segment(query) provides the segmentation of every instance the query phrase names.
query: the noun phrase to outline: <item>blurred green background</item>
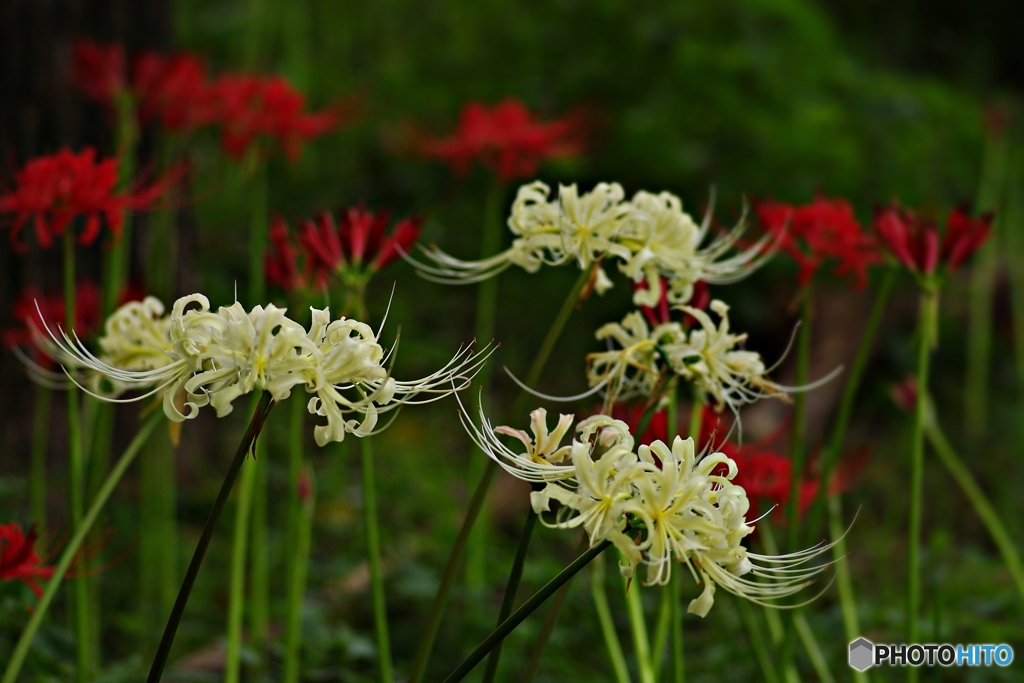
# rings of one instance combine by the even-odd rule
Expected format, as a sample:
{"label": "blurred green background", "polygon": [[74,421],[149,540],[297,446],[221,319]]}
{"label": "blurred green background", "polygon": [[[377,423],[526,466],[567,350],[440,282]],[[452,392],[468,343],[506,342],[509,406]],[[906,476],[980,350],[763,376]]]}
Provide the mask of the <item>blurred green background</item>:
{"label": "blurred green background", "polygon": [[[594,126],[586,154],[542,167],[540,177],[550,183],[620,181],[629,195],[640,189],[677,192],[691,212],[702,213],[712,184],[718,192],[717,217],[728,225],[739,217],[744,196],[805,203],[818,192],[847,197],[866,221],[873,206],[898,196],[905,204],[944,209],[978,195],[988,110],[997,105],[1013,115],[1024,79],[1017,2],[738,0],[663,3],[562,0],[554,2],[226,1],[34,3],[10,1],[0,28],[0,176],[7,185],[24,159],[67,145],[112,144],[102,111],[76,94],[66,76],[70,42],[75,36],[126,43],[130,49],[190,50],[210,61],[213,71],[245,69],[284,74],[318,107],[357,94],[364,102],[357,124],[307,145],[299,163],[269,162],[270,210],[293,220],[358,203],[427,217],[423,238],[458,256],[476,257],[488,175],[478,168],[464,179],[403,149],[409,126],[447,134],[463,103],[517,96],[547,119],[583,105]],[[389,597],[398,670],[407,671],[421,623],[460,521],[474,452],[458,425],[453,401],[403,414],[377,445]],[[902,634],[907,476],[905,420],[888,399],[888,387],[911,371],[915,291],[906,279],[886,318],[849,442],[868,457],[846,507],[860,512],[848,542],[866,636],[886,643]],[[305,625],[306,677],[312,681],[371,681],[374,667],[355,451],[348,443],[315,453],[320,490]],[[925,640],[1024,644],[1021,606],[989,540],[942,469],[931,464],[926,485]],[[1016,381],[1005,267],[1023,267],[1010,260],[996,278],[994,350],[987,436],[967,440],[961,433],[968,272],[948,286],[934,383],[941,414],[1019,543],[1022,539],[1020,388]],[[214,139],[200,139],[191,153],[198,179],[181,211],[177,295],[203,290],[217,306],[245,290],[247,194],[235,163],[223,158]],[[402,325],[397,374],[411,377],[435,367],[473,334],[474,288],[447,288],[421,281],[402,263],[373,281],[370,317],[378,320],[397,281],[386,340]],[[103,645],[106,681],[138,680],[163,621],[138,605],[138,481],[128,480],[109,509]],[[527,498],[527,490],[504,478],[493,491],[485,586],[458,589],[427,680],[444,676],[491,627]],[[206,414],[186,426],[178,460],[180,537],[165,539],[180,576],[242,425],[240,415],[220,422]],[[534,276],[509,271],[501,280],[497,338],[504,344],[494,361],[522,375],[576,273],[546,268]],[[218,648],[223,640],[231,514],[222,523],[176,644],[177,680],[218,680]],[[772,360],[783,350],[794,322],[795,268],[780,258],[747,282],[713,291],[734,306],[734,326],[751,332],[750,346]],[[0,520],[25,518],[31,390],[16,360],[8,353],[1,359]],[[734,605],[723,597],[708,618],[686,620],[688,680],[760,680]],[[537,681],[612,680],[588,592],[581,577],[549,645]],[[628,285],[620,278],[611,294],[589,301],[576,315],[539,388],[564,395],[584,387],[582,354],[596,348],[592,330],[629,310]],[[838,283],[821,291],[812,367],[816,376],[848,361],[871,299]],[[59,288],[58,253],[19,254],[0,243],[0,320],[8,324],[15,293],[27,283]],[[60,608],[43,635],[26,680],[63,680],[73,659]],[[838,680],[848,680],[843,630],[833,590],[816,604],[811,618]],[[527,564],[526,589],[537,588],[573,555],[573,538],[542,530]],[[539,615],[514,632],[502,662],[504,680],[517,680],[540,625]],[[284,410],[268,433],[271,492],[283,487]],[[23,617],[23,603],[6,601],[0,619],[0,652],[9,647]],[[819,439],[838,398],[827,390],[813,400],[811,432]],[[940,680],[1020,680],[1020,664],[1008,670],[955,671]],[[282,580],[283,529],[271,497],[273,585]],[[250,654],[249,681],[274,675],[280,648]],[[781,405],[750,415],[750,435],[767,432],[786,411]],[[59,483],[63,468],[58,427],[51,448],[51,478]],[[64,498],[56,484],[49,517],[65,521]],[[510,404],[511,386],[498,371],[497,406]],[[145,269],[143,216],[133,269]],[[624,626],[624,602],[613,588],[613,609]],[[150,132],[143,140],[144,158],[157,145]]]}

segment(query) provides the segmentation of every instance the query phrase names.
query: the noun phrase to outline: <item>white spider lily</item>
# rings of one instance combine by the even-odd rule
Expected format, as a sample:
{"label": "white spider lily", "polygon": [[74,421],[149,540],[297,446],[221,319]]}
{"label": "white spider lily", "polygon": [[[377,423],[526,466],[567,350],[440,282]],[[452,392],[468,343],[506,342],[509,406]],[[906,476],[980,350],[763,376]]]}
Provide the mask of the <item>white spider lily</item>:
{"label": "white spider lily", "polygon": [[[544,264],[556,266],[575,260],[581,269],[587,269],[603,255],[629,259],[630,250],[616,241],[632,206],[624,200],[624,189],[617,183],[600,183],[591,192],[580,195],[575,184],[559,187],[558,198],[549,201],[550,188],[541,181],[519,187],[508,222],[509,228],[516,237],[509,249],[495,256],[477,261],[462,261],[446,254],[435,247],[423,252],[432,265],[412,261],[425,278],[449,284],[468,284],[490,278],[514,264],[531,273],[536,272]],[[599,283],[599,291],[605,291],[612,285],[606,275]]]}
{"label": "white spider lily", "polygon": [[705,617],[713,604],[716,585],[738,596],[766,606],[777,606],[773,600],[798,593],[829,565],[806,565],[832,547],[826,544],[780,557],[750,553],[741,543],[755,528],[745,520],[750,505],[743,488],[731,482],[738,472],[735,462],[720,452],[700,458],[695,452],[693,440],[676,437],[671,448],[658,440],[634,453],[625,441],[606,448],[584,440],[573,441],[570,456],[575,471],[572,477],[548,481],[544,489],[531,493],[532,506],[539,515],[550,511],[552,501],[561,505],[552,522],[541,516],[545,526],[562,529],[584,528],[592,546],[605,540],[612,543],[623,553],[622,574],[632,577],[638,564],[647,565],[646,585],[668,583],[673,562],[685,563],[696,581],[705,582],[703,593],[689,604],[688,611]]}
{"label": "white spider lily", "polygon": [[[233,400],[256,389],[267,390],[275,401],[285,400],[298,385],[315,395],[308,404],[309,411],[327,418],[327,425],[314,428],[318,445],[343,440],[347,432],[361,437],[373,433],[379,415],[402,405],[431,402],[466,387],[493,349],[474,355],[469,347],[463,348],[440,370],[418,381],[396,381],[382,365],[388,358],[371,329],[363,323],[345,318],[331,322],[328,309],[312,309],[313,323],[308,331],[286,316],[286,309],[257,306],[247,313],[238,302],[213,313],[205,296],[197,294],[177,299],[168,318],[162,317],[163,307],[156,298],[125,305],[107,320],[105,336],[100,340],[101,355],[97,357],[72,333],[52,333],[45,349],[68,370],[73,383],[82,372],[93,377],[90,393],[100,399],[117,402],[137,401],[161,393],[165,414],[176,423],[196,416],[201,407],[210,404],[220,417],[231,413]],[[145,392],[141,395],[120,400],[117,396],[132,389]],[[112,391],[100,391],[103,386],[113,387]],[[347,419],[355,413],[362,419]]]}
{"label": "white spider lily", "polygon": [[746,209],[735,227],[702,249],[700,245],[705,240],[711,224],[711,206],[699,227],[682,208],[681,199],[667,191],[656,194],[640,191],[631,199],[632,210],[625,222],[619,241],[630,249],[631,255],[620,263],[620,270],[635,282],[647,281],[647,288],[635,290],[633,302],[637,305],[656,306],[661,292],[659,280],[662,276],[669,282],[668,299],[673,304],[685,304],[691,299],[695,282],[702,281],[712,284],[728,284],[744,278],[773,256],[773,252],[766,248],[772,237],[767,236],[749,248],[727,258],[723,258],[735,245],[746,229]]}
{"label": "white spider lily", "polygon": [[713,300],[708,308],[720,317],[717,327],[706,311],[687,306],[680,307],[698,322],[699,326],[689,332],[683,340],[665,347],[665,354],[677,374],[695,384],[720,408],[726,404],[735,411],[738,407],[764,397],[785,396],[785,389],[766,378],[767,369],[759,353],[741,349],[747,338],[747,333],[737,334],[731,332],[727,305],[719,300]]}
{"label": "white spider lily", "polygon": [[602,387],[605,395],[604,408],[607,413],[614,403],[638,396],[648,397],[654,392],[660,378],[669,369],[659,351],[659,347],[677,342],[686,336],[679,323],[665,323],[651,329],[640,312],[635,311],[626,315],[620,323],[609,323],[598,329],[595,336],[599,340],[614,341],[621,348],[588,354],[586,358],[586,373],[589,386],[594,389]]}

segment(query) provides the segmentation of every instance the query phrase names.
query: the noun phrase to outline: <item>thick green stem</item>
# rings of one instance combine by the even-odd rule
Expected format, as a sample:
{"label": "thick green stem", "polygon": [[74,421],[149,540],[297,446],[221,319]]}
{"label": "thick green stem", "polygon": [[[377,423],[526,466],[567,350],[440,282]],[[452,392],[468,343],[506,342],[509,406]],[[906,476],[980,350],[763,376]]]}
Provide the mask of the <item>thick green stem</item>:
{"label": "thick green stem", "polygon": [[763,680],[767,683],[779,683],[779,678],[766,645],[767,639],[758,623],[754,609],[745,599],[737,597],[734,602],[747,631],[750,643],[761,671]]}
{"label": "thick green stem", "polygon": [[[531,683],[536,675],[546,645],[554,629],[563,606],[573,583],[574,578],[568,581],[558,590],[553,599],[539,633],[525,671],[521,679],[521,683]],[[588,540],[585,535],[581,538],[580,547],[577,554],[586,549]]]}
{"label": "thick green stem", "polygon": [[258,455],[254,450],[254,462],[243,471],[236,503],[230,573],[228,615],[225,662],[225,683],[238,683],[241,676],[241,668],[242,628],[244,612],[246,575],[246,561],[248,556],[249,524],[252,508],[253,495],[257,480],[257,470],[260,465]]}
{"label": "thick green stem", "polygon": [[445,679],[444,683],[458,683],[523,621],[552,595],[593,559],[610,546],[610,542],[602,541],[582,554],[529,599],[505,621],[501,624]]}
{"label": "thick green stem", "polygon": [[[927,403],[929,364],[935,329],[937,323],[938,293],[936,286],[927,282],[921,292],[920,311],[919,342],[916,379],[917,396],[911,445],[911,462],[909,527],[908,538],[908,585],[906,609],[907,628],[906,633],[906,643],[918,643],[918,620],[921,598],[920,571],[921,532],[922,520],[925,424],[927,417]],[[918,679],[918,667],[908,667],[908,680],[912,683]]]}
{"label": "thick green stem", "polygon": [[[515,598],[521,579],[526,557],[538,517],[536,513],[531,506],[527,514],[504,594],[497,621],[499,627],[511,613],[515,603]],[[483,683],[492,683],[495,679],[502,649],[502,643],[498,643],[489,656],[483,679]]]}
{"label": "thick green stem", "polygon": [[213,505],[172,609],[146,683],[159,683],[168,659],[171,647],[191,592],[211,540],[217,522],[227,502],[230,492],[247,456],[251,451],[268,413],[273,406],[269,392],[264,392],[261,396],[245,433],[240,443]]}
{"label": "thick green stem", "polygon": [[974,257],[970,283],[967,332],[967,359],[964,383],[964,410],[965,430],[969,436],[976,438],[984,435],[989,408],[988,404],[993,324],[993,301],[997,276],[1000,264],[999,225],[1002,221],[1003,198],[1007,179],[1009,148],[1007,137],[1003,130],[991,130],[986,141],[976,203],[978,211],[994,211],[996,215],[996,228],[993,235]]}
{"label": "thick green stem", "polygon": [[651,662],[651,652],[642,599],[638,585],[629,590],[631,580],[623,579],[626,587],[627,611],[630,623],[639,676],[641,683],[654,683],[654,672]]}
{"label": "thick green stem", "polygon": [[1003,560],[1015,583],[1020,596],[1024,601],[1024,568],[1012,538],[1003,524],[1002,519],[985,495],[980,486],[954,450],[935,419],[933,414],[930,410],[925,429],[928,439],[945,466],[968,498],[1001,553]]}
{"label": "thick green stem", "polygon": [[[286,628],[284,668],[284,683],[298,683],[301,669],[301,609],[307,581],[315,507],[315,489],[312,468],[305,466],[305,473],[307,482],[300,496],[300,513],[295,530],[296,534],[293,551],[297,558],[289,575],[288,610]],[[302,486],[297,480],[296,485],[297,494]]]}
{"label": "thick green stem", "polygon": [[834,683],[835,680],[831,672],[826,659],[809,624],[803,611],[797,611],[793,616],[793,621],[799,636],[810,659],[818,679],[822,683]]}
{"label": "thick green stem", "polygon": [[[791,436],[791,454],[790,493],[786,512],[788,523],[788,547],[790,551],[796,551],[799,539],[798,508],[806,454],[806,393],[801,391],[794,394],[793,402],[793,420]],[[809,374],[813,301],[813,285],[809,281],[802,293],[801,321],[797,344],[795,385],[799,387],[807,384]]]}
{"label": "thick green stem", "polygon": [[[485,200],[481,245],[481,258],[493,257],[500,249],[502,231],[502,203],[505,187],[496,177],[491,184]],[[486,580],[486,551],[489,528],[487,511],[484,507],[470,536],[466,552],[466,582],[470,587],[482,587]],[[477,297],[475,335],[478,344],[484,344],[493,338],[495,331],[498,285],[498,277],[492,277],[480,282]],[[480,479],[487,459],[472,457],[468,469],[468,484],[473,487]],[[475,379],[483,389],[483,396],[488,396],[493,370],[489,362],[482,367]]]}
{"label": "thick green stem", "polygon": [[371,437],[363,437],[361,441],[361,461],[367,548],[371,582],[371,588],[378,658],[380,670],[380,678],[383,683],[393,683],[394,679],[386,608],[384,579],[381,555],[381,548],[372,444]]}
{"label": "thick green stem", "polygon": [[631,683],[631,680],[622,647],[616,631],[607,597],[607,591],[605,575],[606,558],[598,558],[593,566],[591,580],[591,592],[603,637],[615,675],[616,683]]}
{"label": "thick green stem", "polygon": [[819,488],[816,497],[808,511],[806,529],[808,534],[815,534],[821,519],[825,501],[829,494],[830,481],[842,450],[857,395],[874,343],[876,335],[898,272],[896,268],[887,268],[877,291],[869,318],[864,328],[854,360],[846,378],[846,382],[828,447],[823,454]]}
{"label": "thick green stem", "polygon": [[[465,517],[447,563],[438,589],[417,648],[409,678],[410,683],[420,683],[423,679],[433,646],[468,539],[485,500],[488,487],[498,467],[495,461],[488,458],[486,466],[468,505]],[[553,321],[526,377],[527,386],[535,385],[558,339],[578,301],[590,275],[589,271],[583,271],[568,294],[561,308]],[[512,415],[517,417],[524,408],[529,394],[523,390],[515,403]]]}
{"label": "thick green stem", "polygon": [[299,643],[301,626],[301,612],[305,583],[304,579],[300,582],[298,573],[308,568],[308,551],[304,554],[300,553],[300,527],[305,521],[305,504],[300,497],[300,478],[302,474],[304,460],[303,447],[303,429],[306,411],[305,402],[297,395],[291,402],[289,437],[288,482],[288,551],[286,559],[286,579],[289,590],[286,612],[285,682],[297,683],[301,664]]}
{"label": "thick green stem", "polygon": [[47,522],[47,448],[49,441],[50,419],[53,391],[48,388],[36,385],[34,389],[33,433],[31,456],[30,508],[32,520],[42,534],[46,534]]}
{"label": "thick green stem", "polygon": [[[834,544],[832,552],[836,570],[836,583],[841,605],[846,642],[852,642],[862,635],[859,623],[859,618],[847,554],[846,543],[846,531],[843,520],[841,496],[830,496],[827,501],[828,506],[829,534]],[[869,673],[853,670],[854,678],[857,683],[869,683]]]}
{"label": "thick green stem", "polygon": [[91,506],[75,529],[73,535],[65,546],[52,575],[47,583],[43,593],[11,654],[0,683],[15,683],[25,658],[29,651],[33,640],[66,574],[91,528],[113,491],[157,424],[161,422],[162,414],[154,413],[141,427],[118,461],[97,493]]}
{"label": "thick green stem", "polygon": [[[72,528],[78,528],[82,522],[85,479],[85,457],[81,429],[78,392],[73,386],[66,391],[68,431],[68,445],[69,505]],[[76,682],[85,683],[91,679],[91,649],[89,603],[90,599],[88,577],[82,576],[74,580],[73,601],[73,619],[75,634],[76,666]],[[70,226],[65,229],[64,244],[64,289],[66,324],[68,331],[76,328],[76,281],[74,233]]]}

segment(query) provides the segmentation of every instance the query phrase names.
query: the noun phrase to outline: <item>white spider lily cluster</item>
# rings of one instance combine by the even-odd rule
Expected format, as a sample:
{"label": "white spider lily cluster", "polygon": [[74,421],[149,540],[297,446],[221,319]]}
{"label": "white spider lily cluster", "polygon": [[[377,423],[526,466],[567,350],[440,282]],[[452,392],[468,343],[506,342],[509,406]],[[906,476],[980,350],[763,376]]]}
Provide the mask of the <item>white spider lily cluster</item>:
{"label": "white spider lily cluster", "polygon": [[[634,450],[634,440],[625,423],[599,414],[578,424],[576,437],[568,447],[558,443],[568,431],[574,416],[562,415],[554,432],[547,429],[544,409],[531,412],[532,438],[524,432],[506,427],[493,428],[482,411],[480,428],[463,416],[464,425],[481,450],[515,476],[545,487],[530,494],[533,507],[548,528],[585,530],[592,546],[607,540],[621,552],[620,570],[630,578],[640,564],[647,565],[645,585],[668,583],[674,562],[685,563],[695,580],[705,584],[701,595],[689,604],[688,611],[704,617],[712,607],[716,586],[759,604],[772,605],[773,600],[798,593],[829,565],[807,565],[832,547],[825,544],[787,555],[769,556],[749,552],[742,542],[755,528],[745,520],[750,507],[745,490],[732,482],[737,473],[736,463],[722,452],[697,457],[692,439],[675,438],[671,449],[660,440]],[[524,443],[527,452],[517,453],[498,441],[496,434],[510,435]],[[552,521],[544,518],[554,503],[560,504]]]}
{"label": "white spider lily cluster", "polygon": [[606,409],[616,402],[639,396],[650,397],[659,381],[666,373],[673,373],[694,384],[719,408],[726,406],[735,411],[740,406],[763,397],[778,397],[793,389],[776,384],[767,378],[768,369],[757,352],[744,350],[742,346],[747,338],[747,334],[736,334],[730,331],[727,305],[718,299],[709,304],[709,309],[720,317],[717,326],[705,311],[687,306],[676,307],[692,316],[699,325],[688,332],[678,323],[670,322],[651,328],[638,310],[627,314],[621,323],[608,323],[597,330],[596,339],[612,341],[621,348],[587,355],[587,377],[590,387],[604,390]]}
{"label": "white spider lily cluster", "polygon": [[[414,263],[425,278],[446,283],[471,283],[489,279],[514,264],[533,274],[544,264],[558,266],[575,260],[582,270],[606,259],[616,261],[621,272],[637,283],[647,281],[647,290],[640,289],[633,295],[636,305],[655,305],[660,292],[659,277],[669,280],[669,300],[677,305],[689,302],[696,281],[718,284],[732,283],[748,275],[772,255],[765,238],[749,248],[726,258],[746,228],[743,218],[734,229],[701,248],[710,228],[710,209],[700,226],[683,210],[680,198],[667,192],[656,194],[640,191],[628,202],[621,184],[600,182],[591,192],[580,195],[575,184],[559,187],[557,198],[550,199],[550,187],[539,180],[520,187],[507,223],[515,238],[509,250],[479,261],[462,261],[434,247],[423,251],[432,264]],[[611,279],[598,267],[596,287],[599,293],[612,286]]]}
{"label": "white spider lily cluster", "polygon": [[[464,347],[442,369],[418,381],[396,381],[384,366],[388,358],[369,325],[352,319],[331,320],[329,309],[313,309],[310,330],[286,317],[286,310],[273,305],[257,306],[247,313],[239,302],[212,312],[208,298],[197,293],[178,299],[167,317],[162,303],[154,297],[121,306],[106,322],[97,357],[74,334],[61,331],[59,336],[48,329],[38,335],[41,348],[64,366],[72,380],[95,397],[114,402],[138,401],[159,394],[168,419],[177,422],[196,417],[200,408],[210,404],[219,418],[231,413],[234,399],[258,389],[269,392],[275,402],[288,398],[295,387],[302,387],[309,394],[308,411],[326,418],[327,424],[314,428],[318,445],[343,440],[347,432],[362,437],[373,433],[380,415],[406,404],[431,402],[466,387],[489,353],[476,354]],[[119,398],[127,391],[142,391],[138,396]]]}

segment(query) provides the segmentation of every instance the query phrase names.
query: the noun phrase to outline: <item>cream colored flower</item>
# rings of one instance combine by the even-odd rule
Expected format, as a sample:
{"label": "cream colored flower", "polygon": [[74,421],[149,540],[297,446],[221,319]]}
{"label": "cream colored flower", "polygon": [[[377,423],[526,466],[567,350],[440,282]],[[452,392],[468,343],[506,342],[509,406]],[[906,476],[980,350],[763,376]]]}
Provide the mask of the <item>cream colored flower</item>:
{"label": "cream colored flower", "polygon": [[685,304],[691,299],[694,284],[699,281],[715,284],[728,284],[746,277],[774,254],[767,248],[769,237],[748,248],[726,258],[746,229],[745,214],[731,231],[715,239],[704,248],[700,246],[707,236],[711,221],[710,208],[699,226],[682,208],[681,199],[667,191],[656,194],[640,191],[631,200],[632,209],[618,240],[630,249],[631,255],[620,262],[620,270],[637,283],[647,280],[647,289],[636,289],[634,300],[635,305],[656,306],[660,295],[660,278],[664,277],[669,282],[668,299],[673,304]]}
{"label": "cream colored flower", "polygon": [[[89,392],[106,401],[133,402],[160,393],[167,418],[177,422],[195,417],[202,406],[211,405],[219,416],[230,414],[235,399],[257,389],[268,391],[275,401],[285,400],[297,386],[313,395],[307,409],[328,419],[313,431],[319,445],[342,440],[347,432],[363,437],[373,432],[380,414],[405,405],[431,402],[466,387],[491,352],[476,354],[464,347],[442,369],[412,383],[393,379],[383,365],[389,358],[368,325],[346,318],[331,322],[329,311],[313,309],[313,323],[308,331],[286,316],[286,310],[272,305],[255,307],[248,312],[238,303],[212,311],[205,296],[197,294],[177,299],[168,318],[162,317],[163,305],[153,298],[124,306],[109,318],[99,347],[104,351],[98,358],[72,333],[61,333],[61,339],[51,332],[47,351],[77,375],[88,372],[96,378]],[[115,397],[132,389],[143,393],[123,400]],[[99,391],[104,384],[114,389]]]}

